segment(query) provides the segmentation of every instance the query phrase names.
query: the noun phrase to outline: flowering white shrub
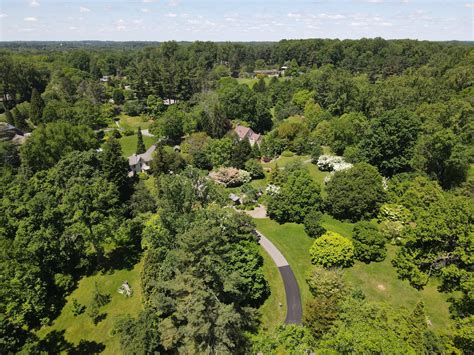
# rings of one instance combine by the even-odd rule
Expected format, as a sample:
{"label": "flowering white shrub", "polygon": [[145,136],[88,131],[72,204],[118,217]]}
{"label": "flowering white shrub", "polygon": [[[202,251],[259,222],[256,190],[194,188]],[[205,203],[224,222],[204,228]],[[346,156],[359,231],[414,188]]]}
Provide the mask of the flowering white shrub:
{"label": "flowering white shrub", "polygon": [[230,168],[221,167],[218,170],[210,172],[209,175],[212,179],[218,183],[225,185],[227,187],[232,187],[239,186],[250,181],[251,179],[250,173],[246,171],[230,167]]}
{"label": "flowering white shrub", "polygon": [[272,184],[269,184],[266,188],[265,192],[269,195],[272,196],[278,194],[280,191],[280,187]]}
{"label": "flowering white shrub", "polygon": [[352,167],[353,166],[351,163],[345,162],[344,158],[340,156],[325,155],[321,155],[318,159],[317,164],[318,168],[322,171],[340,171],[348,169]]}

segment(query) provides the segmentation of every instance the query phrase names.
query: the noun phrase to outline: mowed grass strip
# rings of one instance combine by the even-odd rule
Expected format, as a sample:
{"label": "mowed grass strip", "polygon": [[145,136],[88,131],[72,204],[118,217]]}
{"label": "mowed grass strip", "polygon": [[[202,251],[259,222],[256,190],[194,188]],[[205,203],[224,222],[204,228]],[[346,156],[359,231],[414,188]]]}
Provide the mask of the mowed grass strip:
{"label": "mowed grass strip", "polygon": [[261,316],[261,328],[265,330],[273,330],[279,325],[283,324],[286,316],[286,296],[282,279],[279,271],[271,257],[261,248],[261,254],[264,260],[263,271],[265,278],[269,284],[271,294],[260,308]]}
{"label": "mowed grass strip", "polygon": [[[134,266],[133,270],[118,270],[108,274],[99,274],[83,278],[79,281],[78,286],[67,298],[67,302],[58,318],[54,322],[51,326],[45,327],[39,330],[37,334],[40,338],[44,338],[49,333],[55,331],[60,332],[64,331],[64,336],[67,341],[77,345],[82,340],[93,341],[105,345],[104,354],[120,354],[120,345],[118,335],[113,336],[112,331],[117,320],[126,314],[133,316],[137,316],[142,309],[142,296],[140,284],[140,273],[143,266],[143,261]],[[101,293],[110,294],[112,300],[107,304],[100,308],[100,313],[106,313],[105,318],[95,326],[87,314],[88,310],[78,316],[74,316],[72,312],[73,299],[77,299],[79,303],[87,307],[92,303],[96,282]],[[128,298],[118,293],[117,290],[126,279],[133,290],[133,296]]]}

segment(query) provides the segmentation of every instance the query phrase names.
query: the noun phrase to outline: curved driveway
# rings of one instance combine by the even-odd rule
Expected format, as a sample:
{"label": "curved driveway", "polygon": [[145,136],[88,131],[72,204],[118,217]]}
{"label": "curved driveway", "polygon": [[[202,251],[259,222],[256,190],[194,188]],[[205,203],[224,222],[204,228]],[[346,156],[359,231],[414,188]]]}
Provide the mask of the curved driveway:
{"label": "curved driveway", "polygon": [[298,285],[292,270],[286,259],[271,241],[258,231],[256,231],[260,238],[259,242],[260,244],[274,261],[279,270],[283,280],[286,294],[287,312],[285,322],[287,324],[300,324],[302,316],[302,307],[300,293]]}

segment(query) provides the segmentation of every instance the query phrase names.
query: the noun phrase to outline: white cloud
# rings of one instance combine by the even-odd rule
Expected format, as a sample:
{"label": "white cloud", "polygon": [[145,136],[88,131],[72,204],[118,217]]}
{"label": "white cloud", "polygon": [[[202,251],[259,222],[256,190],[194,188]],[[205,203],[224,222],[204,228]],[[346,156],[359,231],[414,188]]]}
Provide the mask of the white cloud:
{"label": "white cloud", "polygon": [[38,0],[30,0],[29,6],[30,5],[32,7],[36,7],[40,6],[40,4]]}
{"label": "white cloud", "polygon": [[141,19],[140,19],[133,20],[133,23],[136,24],[142,24],[143,22],[143,20]]}
{"label": "white cloud", "polygon": [[299,19],[303,16],[301,14],[297,13],[295,13],[291,12],[287,14],[287,17],[297,19]]}
{"label": "white cloud", "polygon": [[67,28],[70,30],[76,30],[77,28],[78,27],[71,26]]}
{"label": "white cloud", "polygon": [[143,3],[154,3],[159,2],[159,0],[143,0]]}
{"label": "white cloud", "polygon": [[8,15],[4,13],[0,13],[0,18],[4,18],[9,16]]}
{"label": "white cloud", "polygon": [[350,25],[356,27],[368,26],[367,25],[367,23],[365,22],[351,22]]}
{"label": "white cloud", "polygon": [[474,3],[466,3],[465,6],[467,8],[474,8]]}
{"label": "white cloud", "polygon": [[168,4],[170,6],[178,6],[179,4],[179,0],[170,0]]}
{"label": "white cloud", "polygon": [[37,18],[35,17],[26,17],[25,16],[24,21],[31,22],[36,22],[37,20]]}
{"label": "white cloud", "polygon": [[119,31],[123,31],[127,29],[126,24],[125,26],[125,21],[123,19],[119,19],[116,23],[115,25],[115,29]]}
{"label": "white cloud", "polygon": [[175,13],[170,13],[166,14],[166,17],[170,17],[173,18],[177,16],[177,14]]}
{"label": "white cloud", "polygon": [[146,8],[141,8],[141,12],[146,13],[150,12],[150,10]]}
{"label": "white cloud", "polygon": [[88,8],[83,6],[80,6],[79,11],[82,13],[86,12],[90,12],[92,11]]}
{"label": "white cloud", "polygon": [[322,19],[335,19],[333,20],[345,19],[346,17],[345,15],[339,14],[330,14],[322,13],[318,15],[315,17]]}

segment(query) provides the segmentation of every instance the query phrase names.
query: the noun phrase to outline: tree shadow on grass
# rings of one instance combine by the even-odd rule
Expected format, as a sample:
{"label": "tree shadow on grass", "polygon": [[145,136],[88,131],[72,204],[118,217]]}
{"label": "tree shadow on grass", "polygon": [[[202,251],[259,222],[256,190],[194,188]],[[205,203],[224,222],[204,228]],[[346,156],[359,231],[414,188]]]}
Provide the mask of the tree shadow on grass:
{"label": "tree shadow on grass", "polygon": [[75,345],[65,339],[65,330],[58,331],[54,330],[47,334],[44,339],[40,340],[39,345],[39,349],[49,354],[58,354],[64,352],[71,354],[98,354],[105,350],[105,345],[101,343],[86,340],[82,339],[77,346]]}
{"label": "tree shadow on grass", "polygon": [[101,268],[104,272],[123,269],[130,270],[138,263],[141,257],[141,252],[133,247],[124,246],[122,247],[118,247],[109,252],[106,257],[101,266]]}

